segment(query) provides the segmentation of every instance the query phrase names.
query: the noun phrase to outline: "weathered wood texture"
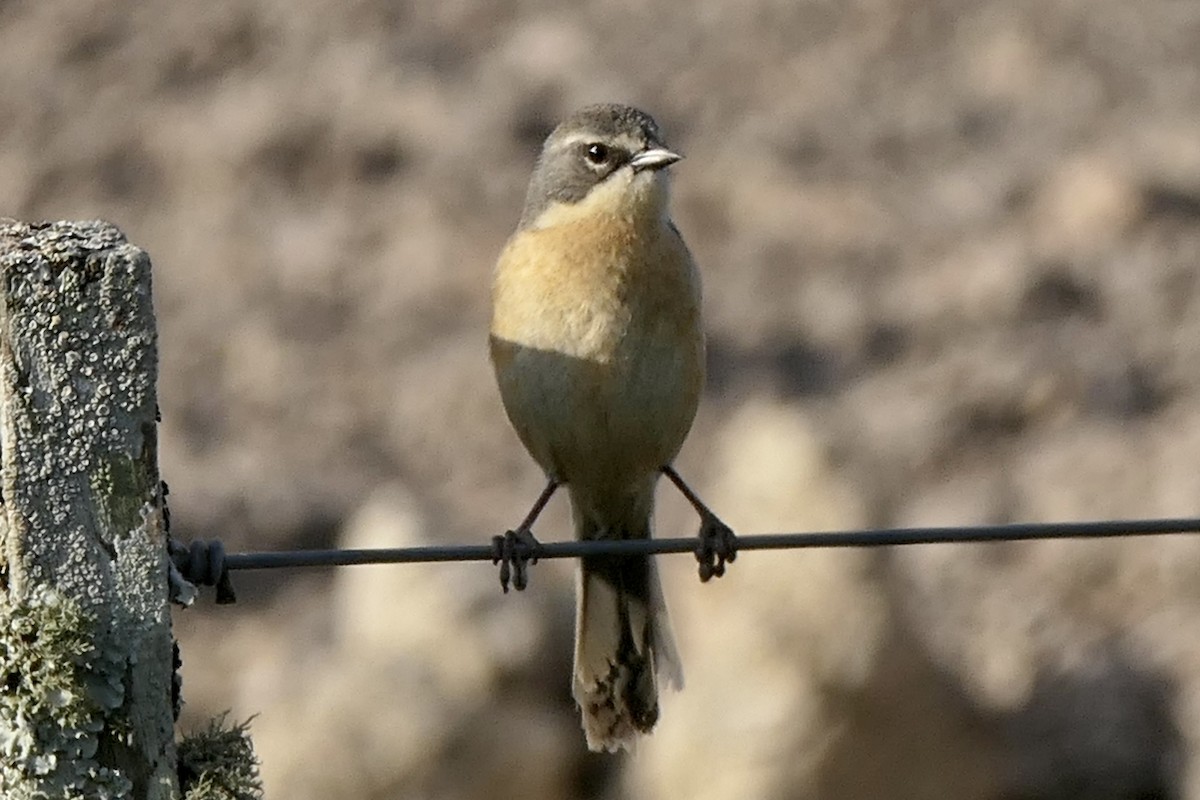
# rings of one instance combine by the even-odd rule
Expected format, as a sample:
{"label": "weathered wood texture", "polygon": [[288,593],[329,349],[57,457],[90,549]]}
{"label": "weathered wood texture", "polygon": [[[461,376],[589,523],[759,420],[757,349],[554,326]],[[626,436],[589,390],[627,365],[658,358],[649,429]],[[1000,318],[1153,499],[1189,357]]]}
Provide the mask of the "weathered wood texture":
{"label": "weathered wood texture", "polygon": [[0,511],[0,797],[176,798],[172,700],[172,643],[166,591],[167,567],[156,451],[156,339],[149,259],[114,227],[100,222],[28,224],[0,219],[0,419],[3,507]]}

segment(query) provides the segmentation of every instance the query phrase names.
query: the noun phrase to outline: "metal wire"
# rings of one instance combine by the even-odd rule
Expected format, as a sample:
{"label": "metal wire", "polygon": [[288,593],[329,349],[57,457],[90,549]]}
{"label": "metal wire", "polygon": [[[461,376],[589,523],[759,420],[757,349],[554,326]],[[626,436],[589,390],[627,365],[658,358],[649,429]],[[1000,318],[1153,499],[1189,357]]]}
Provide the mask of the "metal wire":
{"label": "metal wire", "polygon": [[[899,545],[1015,541],[1042,539],[1086,539],[1192,533],[1200,533],[1200,517],[1138,520],[1112,520],[1056,523],[1027,523],[950,527],[886,528],[824,532],[747,535],[737,537],[737,551],[832,547],[870,547]],[[225,567],[232,570],[458,561],[493,561],[496,553],[490,544],[475,545],[427,546],[402,548],[286,551],[232,554],[225,555]],[[698,540],[693,538],[540,542],[529,554],[533,559],[567,558],[596,555],[653,555],[696,552]]]}

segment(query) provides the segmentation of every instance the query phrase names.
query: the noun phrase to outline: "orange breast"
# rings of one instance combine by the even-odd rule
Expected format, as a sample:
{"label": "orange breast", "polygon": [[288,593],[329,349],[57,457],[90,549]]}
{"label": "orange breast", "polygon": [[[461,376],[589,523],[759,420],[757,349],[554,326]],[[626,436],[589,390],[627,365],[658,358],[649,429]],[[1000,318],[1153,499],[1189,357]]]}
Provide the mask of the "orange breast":
{"label": "orange breast", "polygon": [[669,224],[640,225],[602,216],[517,233],[507,245],[497,266],[493,291],[492,356],[506,411],[530,453],[548,473],[574,484],[614,485],[641,479],[675,457],[692,422],[703,381],[703,346],[697,274],[685,246]]}

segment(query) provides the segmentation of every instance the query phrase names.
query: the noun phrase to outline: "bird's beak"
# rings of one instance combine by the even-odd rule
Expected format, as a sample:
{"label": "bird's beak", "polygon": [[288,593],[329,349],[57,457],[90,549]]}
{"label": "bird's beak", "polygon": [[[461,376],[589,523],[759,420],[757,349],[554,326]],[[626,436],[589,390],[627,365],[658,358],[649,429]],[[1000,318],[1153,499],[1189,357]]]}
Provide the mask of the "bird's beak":
{"label": "bird's beak", "polygon": [[631,159],[630,164],[635,172],[646,170],[657,170],[668,166],[680,160],[682,155],[665,148],[651,148],[638,153]]}

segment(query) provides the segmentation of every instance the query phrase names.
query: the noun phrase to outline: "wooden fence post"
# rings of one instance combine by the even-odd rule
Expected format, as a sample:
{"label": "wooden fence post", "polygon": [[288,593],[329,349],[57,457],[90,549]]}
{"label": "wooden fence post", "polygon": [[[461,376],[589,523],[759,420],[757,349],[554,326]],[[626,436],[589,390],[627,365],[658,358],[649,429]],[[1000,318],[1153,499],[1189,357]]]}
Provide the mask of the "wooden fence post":
{"label": "wooden fence post", "polygon": [[27,224],[0,218],[0,446],[2,461],[0,524],[0,797],[177,799],[176,756],[173,740],[172,643],[167,594],[167,562],[156,445],[156,338],[149,259],[113,226],[100,222]]}

